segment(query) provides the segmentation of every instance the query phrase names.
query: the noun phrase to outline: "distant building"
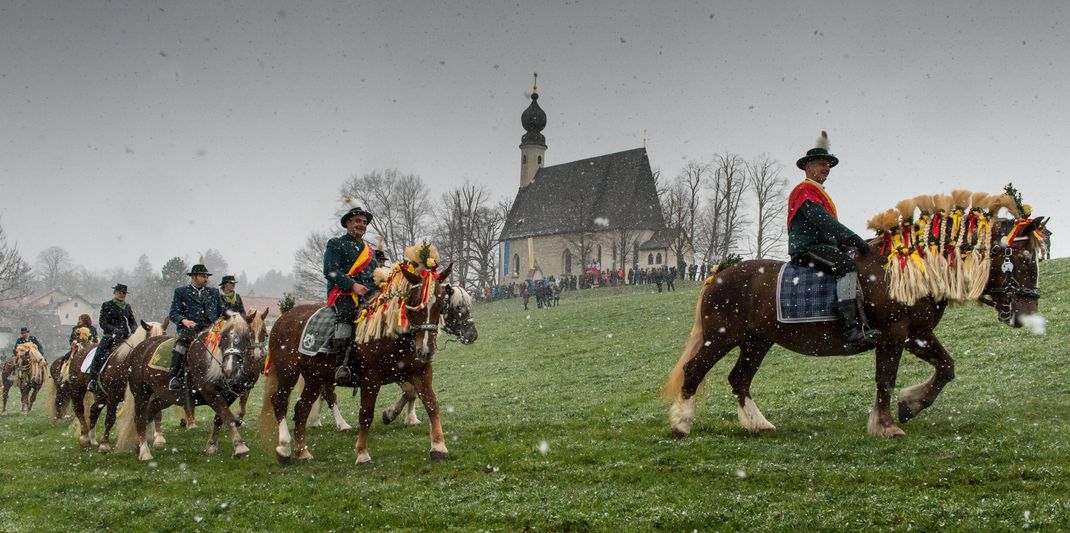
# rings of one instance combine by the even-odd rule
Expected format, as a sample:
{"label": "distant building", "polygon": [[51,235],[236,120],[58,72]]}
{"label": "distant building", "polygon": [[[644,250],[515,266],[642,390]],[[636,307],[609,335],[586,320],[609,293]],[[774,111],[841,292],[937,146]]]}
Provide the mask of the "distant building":
{"label": "distant building", "polygon": [[25,299],[19,304],[36,308],[41,313],[56,316],[61,326],[75,326],[78,322],[78,317],[82,314],[90,314],[95,324],[101,303],[94,304],[79,295],[68,295],[57,289],[53,289],[45,293]]}
{"label": "distant building", "polygon": [[544,166],[544,157],[547,147],[542,131],[546,125],[546,115],[537,102],[539,97],[536,86],[531,94],[531,105],[522,113],[521,122],[525,130],[519,147],[521,152],[520,186],[500,235],[500,279],[507,281],[578,275],[590,268],[621,270],[667,266],[693,262],[694,253],[690,245],[684,246],[683,257],[677,257],[670,245],[674,233],[667,228],[660,208],[655,181],[645,147],[552,166]]}
{"label": "distant building", "polygon": [[[251,313],[255,310],[261,312],[268,308],[268,314],[264,321],[269,330],[280,316],[279,305],[282,298],[249,296],[242,295],[243,303],[247,313]],[[323,302],[297,301],[297,305],[316,303],[323,305]]]}

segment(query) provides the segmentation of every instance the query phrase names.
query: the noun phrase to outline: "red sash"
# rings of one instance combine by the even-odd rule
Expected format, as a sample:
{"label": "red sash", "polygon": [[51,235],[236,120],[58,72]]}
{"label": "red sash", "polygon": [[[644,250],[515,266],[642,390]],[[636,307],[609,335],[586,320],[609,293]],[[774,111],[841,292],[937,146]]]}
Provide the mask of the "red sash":
{"label": "red sash", "polygon": [[788,202],[787,224],[789,227],[795,215],[806,201],[810,201],[824,208],[834,219],[838,219],[835,205],[831,199],[820,185],[808,179],[807,179],[796,185],[789,195]]}
{"label": "red sash", "polygon": [[[374,252],[371,246],[365,243],[364,248],[356,260],[349,269],[346,275],[351,277],[363,270],[370,262],[374,256]],[[346,295],[351,296],[355,304],[359,305],[359,296],[351,291],[343,291],[340,286],[335,286],[329,293],[326,306],[333,306],[338,297],[342,295]]]}

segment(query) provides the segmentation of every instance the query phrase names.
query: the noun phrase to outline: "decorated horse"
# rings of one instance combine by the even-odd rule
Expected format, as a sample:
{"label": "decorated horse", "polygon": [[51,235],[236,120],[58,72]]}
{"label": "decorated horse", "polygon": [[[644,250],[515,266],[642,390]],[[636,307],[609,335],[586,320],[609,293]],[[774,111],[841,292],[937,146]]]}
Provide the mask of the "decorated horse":
{"label": "decorated horse", "polygon": [[[168,389],[170,361],[175,337],[154,337],[137,346],[129,356],[127,384],[125,398],[126,405],[120,423],[119,449],[133,449],[136,441],[139,458],[147,461],[153,458],[149,446],[149,424],[155,422],[157,432],[162,410],[171,405],[185,406],[189,412],[193,405],[208,405],[216,412],[213,428],[206,446],[206,453],[217,453],[220,429],[225,425],[230,433],[235,458],[245,458],[250,453],[238,430],[237,418],[230,409],[231,404],[255,382],[262,367],[267,329],[262,315],[255,310],[249,317],[232,313],[198,335],[186,354],[189,385],[185,390],[173,391]],[[162,435],[155,435],[152,446],[162,448]]]}
{"label": "decorated horse", "polygon": [[[142,321],[138,329],[114,349],[101,368],[99,379],[100,387],[95,394],[87,390],[89,379],[88,371],[93,358],[97,356],[97,343],[89,344],[79,350],[69,358],[68,374],[65,380],[70,401],[72,405],[79,434],[79,445],[84,448],[98,446],[99,452],[106,453],[112,450],[110,435],[113,428],[126,385],[129,358],[134,349],[151,337],[164,335],[167,324],[166,318],[164,323]],[[96,436],[96,425],[102,412],[105,412],[105,425],[102,437],[98,443]]]}
{"label": "decorated horse", "polygon": [[[672,434],[679,439],[689,434],[694,419],[695,395],[710,368],[737,346],[741,350],[728,379],[738,404],[739,423],[752,433],[776,429],[760,412],[750,393],[751,381],[773,343],[798,353],[815,356],[852,355],[876,348],[876,398],[866,427],[870,435],[895,438],[906,434],[891,417],[892,397],[903,348],[933,366],[934,371],[926,381],[899,391],[897,410],[899,422],[903,424],[933,404],[945,385],[955,377],[953,360],[934,333],[949,302],[978,302],[996,308],[1000,322],[1016,328],[1030,321],[1043,321],[1036,313],[1040,294],[1037,286],[1038,264],[1047,246],[1046,219],[1032,218],[1029,209],[1010,185],[1002,196],[956,191],[949,195],[922,196],[904,202],[870,220],[869,227],[875,230],[879,239],[869,241],[870,253],[856,258],[867,323],[883,332],[875,347],[849,345],[838,321],[792,322],[778,318],[778,292],[787,291],[801,277],[778,278],[784,263],[768,260],[744,261],[708,279],[697,302],[694,324],[682,355],[665,385],[664,398],[672,403],[669,411]],[[1009,220],[999,215],[1004,208],[1015,218]]]}
{"label": "decorated horse", "polygon": [[[460,335],[462,342],[474,342],[477,336],[468,308],[471,300],[463,290],[451,287],[445,281],[451,273],[452,265],[439,274],[436,269],[438,256],[433,246],[426,243],[406,249],[407,262],[391,269],[381,268],[375,271],[380,290],[372,305],[359,317],[355,335],[356,351],[354,374],[359,374],[361,401],[359,416],[360,431],[356,445],[357,464],[371,462],[368,450],[368,432],[374,417],[375,402],[381,386],[391,383],[408,383],[423,402],[430,422],[431,460],[438,461],[449,457],[441,427],[438,403],[432,385],[432,360],[437,348],[437,336],[441,322],[447,317],[454,317],[446,328]],[[277,429],[276,456],[280,463],[288,463],[295,452],[299,460],[312,460],[306,441],[306,426],[313,403],[325,392],[333,394],[334,376],[337,363],[334,355],[302,352],[303,341],[309,338],[305,326],[320,309],[318,305],[303,305],[289,310],[275,323],[270,340],[271,359],[260,420],[261,437],[269,440]],[[289,396],[300,376],[305,380],[305,386],[294,408],[294,442],[291,450],[291,438],[286,418]],[[465,307],[464,311],[450,309]]]}
{"label": "decorated horse", "polygon": [[8,359],[10,367],[5,370],[11,378],[4,379],[3,406],[0,414],[6,414],[8,395],[11,388],[16,388],[20,389],[21,405],[21,414],[26,415],[30,412],[38,394],[44,383],[48,367],[47,363],[33,342],[27,342],[16,345],[15,355]]}
{"label": "decorated horse", "polygon": [[93,336],[92,331],[87,327],[78,327],[74,332],[74,341],[68,353],[52,362],[49,368],[49,400],[50,414],[54,420],[61,420],[66,416],[68,406],[70,402],[70,388],[68,383],[70,376],[71,357],[77,353],[83,348],[91,344]]}
{"label": "decorated horse", "polygon": [[[478,338],[474,320],[471,315],[472,297],[463,287],[454,287],[447,285],[447,292],[449,303],[443,315],[442,330],[456,337],[461,344],[466,345],[474,343]],[[401,398],[390,407],[384,410],[381,416],[382,423],[387,425],[393,422],[401,413],[405,413],[404,424],[411,426],[422,424],[415,411],[415,403],[417,398],[416,389],[411,383],[403,382],[398,384],[402,391]],[[309,427],[319,427],[319,405],[325,403],[334,416],[336,426],[341,432],[351,429],[338,408],[335,391],[335,383],[325,384],[320,402],[315,403],[309,416]],[[451,339],[447,339],[444,345],[449,343]]]}

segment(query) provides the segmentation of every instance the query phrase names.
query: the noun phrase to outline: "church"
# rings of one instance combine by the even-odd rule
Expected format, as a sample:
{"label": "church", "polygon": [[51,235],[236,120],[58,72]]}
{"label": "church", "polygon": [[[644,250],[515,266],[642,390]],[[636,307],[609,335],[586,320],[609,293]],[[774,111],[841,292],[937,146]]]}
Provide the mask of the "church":
{"label": "church", "polygon": [[579,275],[589,270],[620,270],[656,268],[694,262],[690,245],[679,259],[670,246],[674,232],[665,226],[646,146],[551,166],[544,166],[547,143],[542,131],[547,123],[546,114],[540,106],[538,89],[534,86],[530,104],[520,117],[524,132],[519,146],[521,154],[519,188],[500,234],[500,278],[502,282]]}

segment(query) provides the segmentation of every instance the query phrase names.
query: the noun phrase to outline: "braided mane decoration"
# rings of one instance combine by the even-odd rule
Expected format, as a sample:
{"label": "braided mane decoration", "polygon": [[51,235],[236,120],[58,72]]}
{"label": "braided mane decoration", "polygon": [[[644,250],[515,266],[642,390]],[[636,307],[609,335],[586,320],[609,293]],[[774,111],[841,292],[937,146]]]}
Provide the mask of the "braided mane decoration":
{"label": "braided mane decoration", "polygon": [[404,253],[405,261],[397,264],[390,268],[380,267],[374,271],[373,278],[379,288],[379,292],[372,304],[357,320],[355,338],[358,343],[389,337],[397,337],[409,332],[411,327],[408,317],[410,310],[406,307],[408,299],[413,288],[401,270],[405,270],[420,275],[423,281],[422,285],[416,289],[421,291],[419,309],[423,309],[435,303],[437,298],[434,292],[434,282],[438,276],[437,271],[439,256],[437,249],[433,244],[424,242],[405,249]]}
{"label": "braided mane decoration", "polygon": [[[19,357],[27,355],[29,369],[28,378],[31,383],[43,383],[48,366],[46,361],[37,348],[31,341],[25,343],[21,343],[16,346],[16,353]],[[16,373],[16,377],[15,382],[17,386],[21,386],[22,373]]]}
{"label": "braided mane decoration", "polygon": [[[882,252],[887,258],[884,266],[889,286],[889,294],[893,299],[906,305],[913,305],[919,298],[931,297],[936,300],[966,301],[979,299],[987,284],[991,265],[989,249],[992,238],[992,228],[1002,208],[1015,217],[1014,225],[1006,238],[1005,245],[1012,245],[1019,231],[1032,222],[1028,208],[1012,186],[1008,184],[1005,194],[991,195],[955,189],[950,195],[921,196],[899,202],[894,210],[888,210],[873,217],[867,224],[883,240]],[[1040,257],[1044,256],[1046,244],[1039,230],[1025,237],[1033,239]]]}

